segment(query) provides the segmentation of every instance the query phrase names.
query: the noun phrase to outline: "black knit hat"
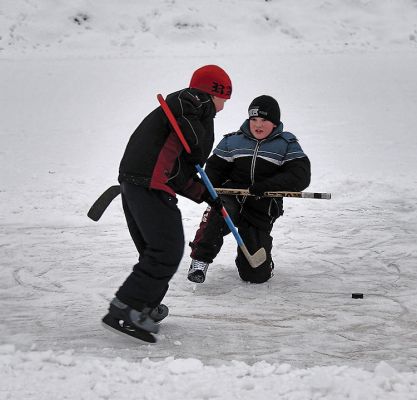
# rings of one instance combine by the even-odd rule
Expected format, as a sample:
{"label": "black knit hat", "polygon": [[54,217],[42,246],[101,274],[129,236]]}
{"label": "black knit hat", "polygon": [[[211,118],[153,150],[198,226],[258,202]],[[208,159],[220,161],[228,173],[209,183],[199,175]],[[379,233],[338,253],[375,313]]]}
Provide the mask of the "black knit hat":
{"label": "black knit hat", "polygon": [[268,120],[276,125],[280,124],[280,109],[277,101],[273,97],[265,95],[263,95],[254,99],[251,103],[248,109],[249,118],[254,117],[259,117]]}

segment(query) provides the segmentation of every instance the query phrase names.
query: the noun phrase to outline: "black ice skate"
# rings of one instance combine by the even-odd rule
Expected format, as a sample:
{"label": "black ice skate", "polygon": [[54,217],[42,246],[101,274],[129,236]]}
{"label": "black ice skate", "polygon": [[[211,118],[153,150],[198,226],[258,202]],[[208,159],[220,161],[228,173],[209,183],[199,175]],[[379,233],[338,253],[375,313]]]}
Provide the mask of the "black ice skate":
{"label": "black ice skate", "polygon": [[192,260],[188,273],[188,280],[189,280],[196,283],[203,283],[205,280],[206,275],[209,264],[209,263],[193,259]]}
{"label": "black ice skate", "polygon": [[[159,329],[159,326],[150,314],[154,311],[149,308],[145,308],[140,311],[134,309],[125,304],[115,297],[110,303],[109,312],[103,317],[102,321],[103,327],[117,333],[121,333],[146,342],[155,343],[156,339],[151,333],[158,333]],[[168,314],[166,314],[162,319]]]}

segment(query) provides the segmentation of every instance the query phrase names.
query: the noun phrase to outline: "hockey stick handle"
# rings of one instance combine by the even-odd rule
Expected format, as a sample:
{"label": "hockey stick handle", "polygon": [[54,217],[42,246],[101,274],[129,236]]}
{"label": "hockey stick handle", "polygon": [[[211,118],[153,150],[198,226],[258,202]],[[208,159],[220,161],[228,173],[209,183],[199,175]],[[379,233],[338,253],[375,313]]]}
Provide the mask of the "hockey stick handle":
{"label": "hockey stick handle", "polygon": [[[331,199],[331,193],[307,192],[278,191],[266,191],[261,197],[290,197],[297,198],[320,199],[327,199],[327,200]],[[217,188],[215,189],[218,194],[227,195],[256,196],[251,194],[248,189]]]}
{"label": "hockey stick handle", "polygon": [[[198,165],[195,166],[203,181],[213,200],[216,200],[218,197],[216,190],[213,186],[207,175],[200,165],[196,164]],[[243,241],[241,237],[233,223],[224,206],[221,208],[221,213],[227,224],[229,228],[235,237],[238,244],[240,246],[244,245]]]}
{"label": "hockey stick handle", "polygon": [[[224,206],[222,206],[221,213],[227,225],[235,238],[238,245],[242,252],[245,256],[249,263],[254,268],[256,268],[262,264],[266,259],[266,253],[264,248],[259,249],[254,255],[251,256],[239,233],[227,212]],[[190,154],[191,150],[172,112],[161,94],[158,94],[157,97],[162,109],[167,117],[184,148],[187,153]],[[217,193],[207,175],[200,165],[196,164],[195,166],[203,181],[213,200],[216,200],[218,197]]]}
{"label": "hockey stick handle", "polygon": [[160,104],[162,109],[167,117],[181,143],[183,146],[185,151],[189,154],[191,154],[191,150],[184,136],[183,135],[178,123],[168,105],[161,94],[157,94],[157,98]]}

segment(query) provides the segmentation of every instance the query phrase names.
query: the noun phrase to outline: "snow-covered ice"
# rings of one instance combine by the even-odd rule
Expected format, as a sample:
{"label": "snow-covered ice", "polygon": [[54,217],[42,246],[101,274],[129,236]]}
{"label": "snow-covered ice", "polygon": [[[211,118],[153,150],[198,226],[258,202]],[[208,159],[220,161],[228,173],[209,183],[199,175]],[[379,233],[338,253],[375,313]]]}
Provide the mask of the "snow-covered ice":
{"label": "snow-covered ice", "polygon": [[[417,399],[417,136],[414,129],[417,123],[417,2],[410,0],[337,0],[297,1],[284,0],[142,1],[102,2],[49,0],[0,1],[0,203],[0,303],[4,314],[0,326],[0,399],[160,399]],[[157,345],[141,344],[104,331],[99,322],[113,294],[135,263],[136,253],[125,226],[121,205],[116,200],[97,224],[85,217],[89,206],[106,187],[116,183],[118,164],[129,136],[142,118],[157,105],[156,93],[167,94],[186,86],[193,69],[208,63],[218,63],[230,73],[234,87],[233,97],[215,119],[216,139],[240,126],[252,98],[265,92],[279,99],[285,128],[295,133],[312,162],[312,182],[308,190],[332,192],[332,200],[285,199],[285,214],[274,226],[275,277],[263,286],[240,282],[234,266],[235,242],[228,237],[218,259],[210,266],[205,284],[195,285],[187,281],[188,249],[165,299],[172,313],[161,326]],[[187,242],[192,239],[205,206],[179,199]],[[352,292],[364,292],[364,299],[351,299]]]}

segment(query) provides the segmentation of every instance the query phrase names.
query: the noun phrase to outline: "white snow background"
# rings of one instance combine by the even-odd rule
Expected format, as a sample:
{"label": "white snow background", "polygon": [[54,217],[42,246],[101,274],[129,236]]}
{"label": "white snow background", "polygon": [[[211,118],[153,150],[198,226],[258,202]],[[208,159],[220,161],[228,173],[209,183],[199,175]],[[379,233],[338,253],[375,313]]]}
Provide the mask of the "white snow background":
{"label": "white snow background", "polygon": [[[0,303],[2,314],[0,329],[0,399],[402,399],[417,399],[417,74],[417,0],[241,0],[125,1],[0,0],[0,230]],[[209,268],[206,283],[197,286],[187,281],[189,247],[164,301],[172,314],[162,323],[157,344],[142,344],[107,332],[99,325],[110,300],[138,257],[126,228],[119,198],[97,224],[85,217],[92,202],[106,187],[116,183],[118,166],[129,136],[145,115],[158,105],[155,95],[185,88],[195,68],[215,62],[227,70],[233,81],[233,97],[215,120],[217,143],[225,133],[236,130],[246,117],[247,105],[259,94],[269,94],[279,99],[285,128],[297,135],[312,164],[312,182],[307,191],[332,192],[332,200],[285,199],[285,213],[273,228],[276,275],[264,285],[242,283],[233,264],[236,247],[233,237],[228,237],[220,255]],[[187,242],[192,239],[205,206],[179,199]],[[351,292],[364,292],[364,299],[351,299]]]}

